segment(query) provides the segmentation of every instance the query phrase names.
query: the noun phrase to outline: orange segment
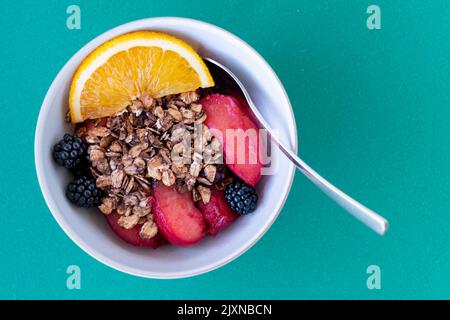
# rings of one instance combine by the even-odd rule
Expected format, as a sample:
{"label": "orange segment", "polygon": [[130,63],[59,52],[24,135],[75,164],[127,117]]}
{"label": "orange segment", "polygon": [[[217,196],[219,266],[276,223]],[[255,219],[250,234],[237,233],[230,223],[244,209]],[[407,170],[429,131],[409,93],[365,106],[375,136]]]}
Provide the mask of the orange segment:
{"label": "orange segment", "polygon": [[188,44],[174,37],[161,33],[141,31],[116,37],[97,48],[82,62],[74,76],[70,92],[69,103],[71,118],[73,122],[81,122],[87,119],[94,119],[112,115],[124,109],[134,99],[144,94],[148,94],[155,98],[194,90],[200,87],[208,87],[213,86],[214,82],[204,62]]}

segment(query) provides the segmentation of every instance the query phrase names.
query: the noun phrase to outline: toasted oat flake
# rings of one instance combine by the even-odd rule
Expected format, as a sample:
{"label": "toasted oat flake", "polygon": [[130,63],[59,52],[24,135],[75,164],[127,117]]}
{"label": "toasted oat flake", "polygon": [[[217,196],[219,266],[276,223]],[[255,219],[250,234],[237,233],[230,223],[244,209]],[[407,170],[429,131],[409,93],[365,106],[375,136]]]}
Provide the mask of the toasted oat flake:
{"label": "toasted oat flake", "polygon": [[97,136],[88,135],[85,139],[88,144],[95,144],[100,142],[100,140]]}
{"label": "toasted oat flake", "polygon": [[139,157],[137,157],[134,161],[133,163],[136,167],[139,173],[141,173],[145,170],[146,164],[145,160],[143,158]]}
{"label": "toasted oat flake", "polygon": [[202,200],[205,204],[209,203],[211,195],[211,190],[208,188],[200,185],[196,187],[198,188],[197,189],[200,194]]}
{"label": "toasted oat flake", "polygon": [[140,217],[138,215],[132,214],[133,215],[125,216],[121,216],[118,220],[118,225],[126,229],[130,229],[137,225]]}
{"label": "toasted oat flake", "polygon": [[110,135],[106,135],[108,136],[104,136],[99,142],[99,146],[102,148],[106,148],[110,146],[109,145],[113,142],[111,141],[114,141],[114,137]]}
{"label": "toasted oat flake", "polygon": [[99,147],[95,148],[92,147],[94,146],[90,146],[88,149],[89,157],[90,161],[92,162],[100,160],[105,158],[105,154],[103,150]]}
{"label": "toasted oat flake", "polygon": [[117,152],[105,152],[105,156],[108,158],[116,158],[122,156],[122,154]]}
{"label": "toasted oat flake", "polygon": [[191,110],[195,112],[196,113],[200,113],[202,110],[202,106],[201,104],[193,103],[190,106]]}
{"label": "toasted oat flake", "polygon": [[205,178],[201,177],[198,177],[197,180],[197,182],[204,185],[211,186],[212,184],[212,182],[211,182]]}
{"label": "toasted oat flake", "polygon": [[141,98],[142,103],[143,103],[145,109],[146,107],[147,111],[153,104],[153,99],[150,95],[146,94],[144,94]]}
{"label": "toasted oat flake", "polygon": [[198,101],[200,96],[199,95],[197,92],[193,91],[189,92],[181,93],[180,96],[181,101],[182,101],[187,104],[189,104]]}
{"label": "toasted oat flake", "polygon": [[199,192],[195,189],[193,189],[192,192],[192,197],[194,202],[197,202],[201,200],[201,196]]}
{"label": "toasted oat flake", "polygon": [[109,174],[111,173],[108,162],[105,158],[93,162],[93,167],[95,167],[100,173],[105,174]]}
{"label": "toasted oat flake", "polygon": [[130,216],[131,214],[132,208],[127,206],[123,203],[117,207],[117,213],[122,216]]}
{"label": "toasted oat flake", "polygon": [[135,215],[136,215],[140,217],[144,217],[151,213],[151,207],[146,207],[134,206],[132,210],[134,216]]}
{"label": "toasted oat flake", "polygon": [[183,108],[180,109],[183,119],[184,119],[184,123],[193,123],[195,119],[195,115],[193,111],[189,109]]}
{"label": "toasted oat flake", "polygon": [[164,109],[163,111],[162,107],[159,106],[155,108],[153,112],[153,113],[156,117],[160,118],[160,119],[164,117]]}
{"label": "toasted oat flake", "polygon": [[81,126],[76,129],[74,134],[78,137],[82,137],[86,134],[87,130],[86,126]]}
{"label": "toasted oat flake", "polygon": [[191,164],[189,172],[191,176],[196,177],[198,177],[201,169],[201,163],[197,161],[195,161]]}
{"label": "toasted oat flake", "polygon": [[196,183],[196,177],[194,177],[189,174],[187,176],[186,174],[185,183],[189,191],[192,190],[192,189]]}
{"label": "toasted oat flake", "polygon": [[173,163],[171,167],[172,171],[176,178],[182,179],[185,178],[188,173],[188,167],[181,163]]}
{"label": "toasted oat flake", "polygon": [[[126,137],[124,141],[126,143],[130,145],[130,146],[134,146],[137,142],[137,137],[135,133],[133,132],[129,132]],[[129,129],[127,126],[127,130],[131,130],[133,129]]]}
{"label": "toasted oat flake", "polygon": [[122,152],[122,148],[121,144],[117,141],[114,141],[110,144],[109,149],[111,152],[120,153]]}
{"label": "toasted oat flake", "polygon": [[112,180],[111,176],[107,175],[101,175],[103,176],[99,176],[96,180],[96,186],[101,189],[105,189],[111,186],[112,184]]}
{"label": "toasted oat flake", "polygon": [[125,167],[126,166],[132,165],[134,160],[133,159],[129,154],[124,154],[122,158],[122,163]]}
{"label": "toasted oat flake", "polygon": [[179,111],[175,109],[168,109],[167,111],[170,116],[172,116],[172,117],[176,122],[180,122],[183,118],[183,116],[180,111]]}
{"label": "toasted oat flake", "polygon": [[125,175],[124,171],[120,169],[117,169],[113,171],[111,175],[112,181],[112,187],[115,188],[120,188],[122,184],[123,180],[123,179]]}
{"label": "toasted oat flake", "polygon": [[148,144],[146,143],[141,143],[132,147],[129,151],[129,155],[133,158],[134,158],[138,157],[141,152],[147,148],[148,148]]}
{"label": "toasted oat flake", "polygon": [[139,201],[138,197],[134,194],[130,194],[123,197],[123,201],[124,205],[128,207],[129,206],[134,206],[138,205]]}
{"label": "toasted oat flake", "polygon": [[148,138],[149,132],[146,128],[141,128],[136,130],[136,136],[139,141],[143,143],[147,143],[148,142]]}
{"label": "toasted oat flake", "polygon": [[215,165],[206,165],[204,169],[203,169],[206,179],[207,179],[211,182],[213,182],[215,179],[216,174],[217,170],[217,169]]}
{"label": "toasted oat flake", "polygon": [[106,197],[102,199],[102,202],[100,206],[98,207],[101,212],[106,215],[110,214],[116,207],[117,203],[117,200],[114,198],[110,197]]}
{"label": "toasted oat flake", "polygon": [[170,140],[175,144],[180,143],[188,134],[188,138],[190,138],[190,135],[186,128],[184,124],[178,124],[172,128],[172,131]]}
{"label": "toasted oat flake", "polygon": [[137,166],[133,164],[129,165],[125,167],[124,168],[124,172],[128,175],[135,175],[139,173]]}
{"label": "toasted oat flake", "polygon": [[110,130],[108,128],[101,126],[97,126],[90,130],[90,134],[94,136],[101,137],[105,137],[109,135],[110,134]]}
{"label": "toasted oat flake", "polygon": [[152,221],[146,221],[142,226],[139,234],[142,239],[150,239],[154,237],[158,232],[158,230],[156,224]]}
{"label": "toasted oat flake", "polygon": [[166,170],[162,172],[162,176],[161,181],[162,181],[164,185],[169,186],[174,185],[176,180],[175,176],[171,170]]}
{"label": "toasted oat flake", "polygon": [[130,179],[129,177],[129,180],[125,188],[125,194],[127,194],[131,192],[133,190],[134,186],[134,180],[135,180],[133,176],[132,175]]}

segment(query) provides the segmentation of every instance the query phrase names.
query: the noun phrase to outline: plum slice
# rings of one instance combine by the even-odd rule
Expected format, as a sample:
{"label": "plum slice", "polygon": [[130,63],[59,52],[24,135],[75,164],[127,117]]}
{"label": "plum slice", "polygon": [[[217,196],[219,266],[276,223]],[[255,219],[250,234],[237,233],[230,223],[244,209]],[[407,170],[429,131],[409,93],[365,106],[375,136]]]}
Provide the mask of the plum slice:
{"label": "plum slice", "polygon": [[190,192],[183,193],[179,193],[174,186],[168,187],[161,183],[153,189],[152,203],[152,207],[154,218],[159,230],[166,239],[172,244],[180,246],[188,246],[196,243],[204,237],[205,233],[205,224],[201,212],[196,208]]}
{"label": "plum slice", "polygon": [[205,205],[201,200],[198,205],[199,209],[202,213],[207,226],[208,233],[214,236],[227,227],[234,221],[237,219],[238,215],[233,212],[226,201],[225,197],[223,192],[216,189],[217,188],[212,188],[210,201]]}
{"label": "plum slice", "polygon": [[217,94],[211,94],[202,99],[200,102],[207,115],[205,123],[209,128],[214,136],[218,138],[222,145],[224,154],[225,162],[232,172],[249,185],[255,186],[261,177],[263,148],[260,142],[259,129],[240,104],[234,97]]}

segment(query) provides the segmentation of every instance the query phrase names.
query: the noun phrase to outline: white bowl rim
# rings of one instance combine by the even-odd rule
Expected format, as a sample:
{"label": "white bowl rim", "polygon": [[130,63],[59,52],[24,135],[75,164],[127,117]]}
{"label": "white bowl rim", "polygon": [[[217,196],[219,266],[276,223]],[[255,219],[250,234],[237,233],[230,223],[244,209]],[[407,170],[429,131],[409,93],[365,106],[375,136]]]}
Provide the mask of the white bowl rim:
{"label": "white bowl rim", "polygon": [[123,24],[108,30],[97,36],[82,47],[64,64],[53,81],[43,101],[38,117],[35,133],[34,151],[35,155],[35,164],[39,185],[46,203],[54,218],[65,233],[75,244],[92,257],[98,261],[114,269],[128,274],[145,278],[160,279],[174,279],[191,277],[209,272],[221,267],[229,263],[237,258],[250,249],[270,228],[277,218],[288,197],[295,175],[295,166],[291,163],[288,169],[289,179],[284,197],[280,198],[276,207],[276,211],[271,220],[267,221],[255,235],[247,241],[245,245],[219,260],[204,266],[181,272],[167,272],[167,273],[143,271],[117,262],[112,260],[92,247],[75,233],[67,223],[60,217],[57,209],[52,199],[48,196],[49,190],[47,183],[43,175],[43,164],[40,160],[40,153],[38,137],[41,136],[41,132],[44,128],[43,118],[42,113],[51,111],[48,107],[45,111],[44,106],[48,105],[48,101],[53,95],[62,76],[63,72],[72,61],[78,53],[99,39],[109,34],[115,34],[113,36],[139,29],[149,21],[156,22],[166,22],[183,21],[187,23],[201,25],[208,28],[216,29],[222,32],[224,37],[227,37],[241,46],[247,48],[261,60],[276,81],[286,100],[289,108],[290,129],[293,129],[294,135],[289,138],[292,140],[294,152],[297,152],[298,141],[297,136],[297,129],[294,115],[291,103],[283,85],[272,68],[262,56],[252,47],[243,40],[230,32],[220,27],[210,23],[190,18],[165,16],[140,19]]}

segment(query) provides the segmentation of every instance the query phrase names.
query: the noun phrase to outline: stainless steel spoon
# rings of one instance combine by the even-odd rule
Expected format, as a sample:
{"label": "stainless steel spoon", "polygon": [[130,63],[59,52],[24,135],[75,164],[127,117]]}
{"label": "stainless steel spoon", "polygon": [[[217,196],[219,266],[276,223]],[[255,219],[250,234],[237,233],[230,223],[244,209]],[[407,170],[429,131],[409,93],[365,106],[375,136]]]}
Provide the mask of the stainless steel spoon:
{"label": "stainless steel spoon", "polygon": [[239,89],[242,93],[251,109],[256,119],[262,128],[266,129],[272,140],[280,149],[296,166],[303,174],[326,194],[356,218],[380,235],[384,235],[388,228],[388,221],[384,218],[355,200],[337,188],[326,180],[310,167],[302,160],[289,148],[273,134],[273,131],[255,106],[249,94],[246,90],[244,86],[234,74],[226,67],[213,59],[204,57],[203,59],[207,65],[211,73],[217,84],[222,85],[227,88]]}

